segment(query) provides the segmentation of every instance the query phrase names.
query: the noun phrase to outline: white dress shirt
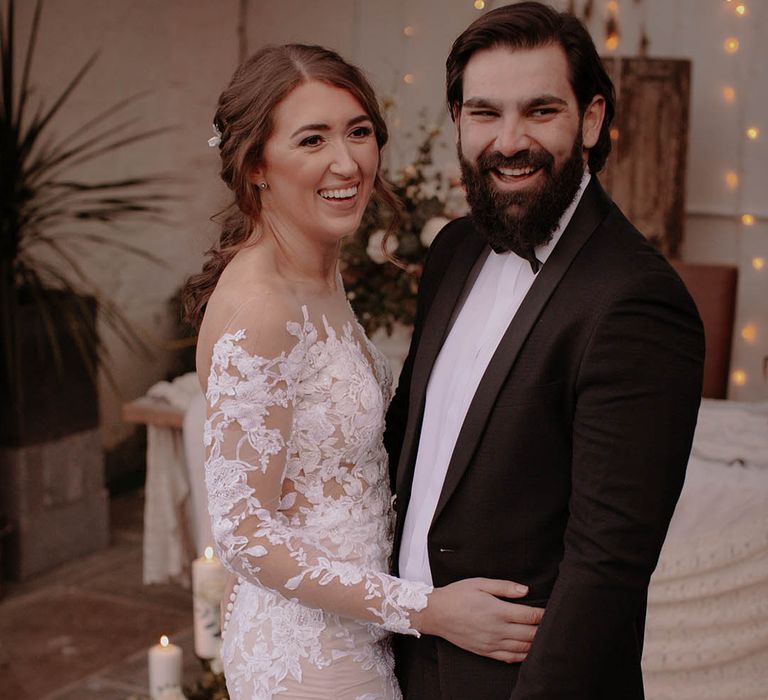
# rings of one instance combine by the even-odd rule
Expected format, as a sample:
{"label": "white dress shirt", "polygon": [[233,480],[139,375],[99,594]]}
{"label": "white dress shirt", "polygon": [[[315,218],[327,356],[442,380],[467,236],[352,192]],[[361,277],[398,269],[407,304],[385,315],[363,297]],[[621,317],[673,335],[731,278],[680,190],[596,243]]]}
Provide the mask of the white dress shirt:
{"label": "white dress shirt", "polygon": [[[419,442],[411,494],[406,515],[399,558],[399,573],[405,579],[433,583],[428,559],[427,536],[457,438],[476,390],[498,345],[534,281],[535,275],[528,261],[511,252],[498,254],[490,251],[436,359],[427,388],[424,417]],[[535,248],[536,257],[544,266],[568,223],[591,177],[586,170],[574,200],[564,213],[549,243]]]}

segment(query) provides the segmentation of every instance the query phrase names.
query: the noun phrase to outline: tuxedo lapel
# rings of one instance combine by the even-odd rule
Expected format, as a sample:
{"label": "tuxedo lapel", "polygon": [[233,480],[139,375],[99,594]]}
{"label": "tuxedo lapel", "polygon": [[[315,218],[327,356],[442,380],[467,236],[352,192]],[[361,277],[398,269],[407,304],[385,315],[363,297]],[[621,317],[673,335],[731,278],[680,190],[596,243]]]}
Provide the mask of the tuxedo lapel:
{"label": "tuxedo lapel", "polygon": [[447,268],[426,318],[414,362],[409,400],[408,420],[397,472],[397,492],[402,493],[403,484],[407,483],[410,492],[410,484],[415,464],[415,452],[419,437],[426,391],[433,366],[447,334],[450,321],[471,271],[478,257],[485,247],[485,240],[468,225],[467,235],[458,247]]}
{"label": "tuxedo lapel", "polygon": [[[581,248],[604,217],[612,204],[593,175],[570,222],[546,263],[541,269],[499,344],[478,386],[457,439],[440,496],[435,511],[433,522],[437,519],[468,466],[495,403],[496,398],[512,367],[522,346],[545,305]],[[430,359],[429,370],[434,362],[434,356]]]}

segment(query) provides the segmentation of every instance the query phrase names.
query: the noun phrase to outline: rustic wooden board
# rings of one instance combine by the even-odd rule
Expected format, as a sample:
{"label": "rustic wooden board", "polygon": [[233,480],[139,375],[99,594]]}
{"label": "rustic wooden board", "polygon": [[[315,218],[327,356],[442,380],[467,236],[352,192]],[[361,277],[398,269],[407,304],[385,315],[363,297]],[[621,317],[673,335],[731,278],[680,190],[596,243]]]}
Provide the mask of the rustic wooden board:
{"label": "rustic wooden board", "polygon": [[683,237],[687,146],[689,115],[691,62],[687,60],[678,59],[634,58],[603,58],[604,62],[616,88],[617,112],[613,125],[616,130],[612,151],[601,177],[604,186],[631,221],[667,256],[676,256]]}
{"label": "rustic wooden board", "polygon": [[158,398],[144,396],[122,405],[122,418],[124,422],[180,429],[183,427],[184,413],[167,402]]}

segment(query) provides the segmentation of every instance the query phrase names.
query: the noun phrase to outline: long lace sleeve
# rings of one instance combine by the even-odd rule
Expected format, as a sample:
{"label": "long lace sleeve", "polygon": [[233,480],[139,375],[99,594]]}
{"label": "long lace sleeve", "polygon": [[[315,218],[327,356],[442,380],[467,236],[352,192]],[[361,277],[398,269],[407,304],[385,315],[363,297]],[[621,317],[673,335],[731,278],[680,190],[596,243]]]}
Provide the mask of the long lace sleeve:
{"label": "long lace sleeve", "polygon": [[222,563],[244,580],[264,586],[306,606],[376,624],[390,631],[413,634],[409,614],[425,608],[431,586],[401,580],[385,573],[390,521],[386,462],[381,441],[384,401],[377,379],[351,330],[339,335],[326,324],[322,341],[304,309],[304,323],[261,320],[259,327],[240,327],[235,321],[214,345],[207,386],[208,418],[205,429],[207,489],[215,543]]}

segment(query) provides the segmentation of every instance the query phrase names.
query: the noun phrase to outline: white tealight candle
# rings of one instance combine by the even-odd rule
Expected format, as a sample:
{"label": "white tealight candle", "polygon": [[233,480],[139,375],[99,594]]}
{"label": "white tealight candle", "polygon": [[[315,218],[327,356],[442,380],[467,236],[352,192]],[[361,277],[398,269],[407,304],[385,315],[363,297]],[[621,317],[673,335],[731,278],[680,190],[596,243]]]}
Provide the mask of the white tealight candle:
{"label": "white tealight candle", "polygon": [[205,556],[194,560],[192,564],[192,574],[194,617],[194,634],[195,652],[201,659],[212,659],[218,656],[221,644],[220,607],[226,582],[226,571],[218,560],[214,557],[212,548],[208,547],[205,551]]}
{"label": "white tealight candle", "polygon": [[149,687],[150,697],[154,700],[160,697],[163,692],[181,687],[182,652],[181,648],[169,642],[168,636],[162,635],[160,643],[151,647],[148,654],[149,670]]}

